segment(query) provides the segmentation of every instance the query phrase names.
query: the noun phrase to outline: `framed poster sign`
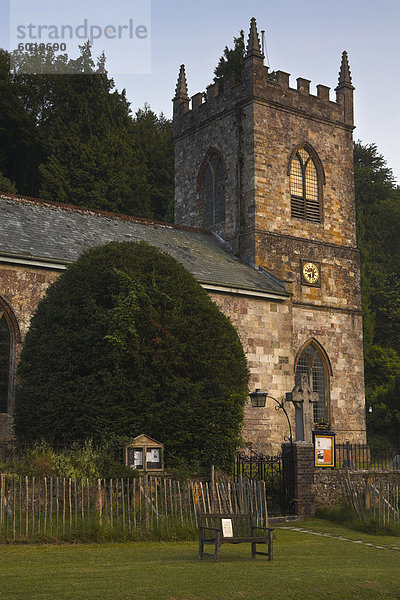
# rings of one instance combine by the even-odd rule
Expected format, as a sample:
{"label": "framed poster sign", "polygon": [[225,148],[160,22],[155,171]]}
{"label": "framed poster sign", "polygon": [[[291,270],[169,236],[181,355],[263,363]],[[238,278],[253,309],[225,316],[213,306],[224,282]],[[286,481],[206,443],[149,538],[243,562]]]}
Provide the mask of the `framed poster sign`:
{"label": "framed poster sign", "polygon": [[161,469],[161,448],[147,448],[146,455],[147,466],[147,470],[151,470],[152,469],[154,470]]}
{"label": "framed poster sign", "polygon": [[313,432],[314,444],[314,467],[335,467],[335,434],[328,432]]}
{"label": "framed poster sign", "polygon": [[143,469],[143,449],[141,448],[129,448],[127,454],[127,465],[132,468],[135,469]]}
{"label": "framed poster sign", "polygon": [[233,538],[233,534],[232,519],[223,518],[221,519],[222,531],[223,537],[228,538]]}

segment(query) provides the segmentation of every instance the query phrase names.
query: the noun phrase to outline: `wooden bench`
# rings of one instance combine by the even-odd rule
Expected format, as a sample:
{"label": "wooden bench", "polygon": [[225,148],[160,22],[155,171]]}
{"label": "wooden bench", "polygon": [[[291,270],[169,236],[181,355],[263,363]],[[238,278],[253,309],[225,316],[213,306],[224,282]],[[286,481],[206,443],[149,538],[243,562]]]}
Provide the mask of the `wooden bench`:
{"label": "wooden bench", "polygon": [[[220,546],[225,543],[229,543],[234,544],[247,542],[251,543],[251,556],[253,559],[257,555],[268,556],[268,560],[271,561],[273,557],[273,529],[269,527],[260,527],[253,524],[253,518],[251,514],[200,513],[198,517],[199,533],[199,560],[202,560],[203,556],[213,556],[216,563],[219,559]],[[256,549],[256,544],[268,544],[268,552],[261,552]],[[208,553],[204,551],[204,546],[208,544],[214,546],[214,553]]]}

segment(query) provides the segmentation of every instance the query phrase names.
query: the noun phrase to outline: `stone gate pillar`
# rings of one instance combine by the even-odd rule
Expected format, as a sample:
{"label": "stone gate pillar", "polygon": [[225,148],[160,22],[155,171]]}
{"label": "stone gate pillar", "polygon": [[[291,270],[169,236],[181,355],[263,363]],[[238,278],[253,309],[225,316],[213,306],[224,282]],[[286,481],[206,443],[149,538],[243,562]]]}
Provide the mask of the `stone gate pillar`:
{"label": "stone gate pillar", "polygon": [[314,447],[312,443],[301,441],[282,445],[284,471],[287,486],[291,488],[293,496],[296,514],[300,517],[307,517],[314,514]]}

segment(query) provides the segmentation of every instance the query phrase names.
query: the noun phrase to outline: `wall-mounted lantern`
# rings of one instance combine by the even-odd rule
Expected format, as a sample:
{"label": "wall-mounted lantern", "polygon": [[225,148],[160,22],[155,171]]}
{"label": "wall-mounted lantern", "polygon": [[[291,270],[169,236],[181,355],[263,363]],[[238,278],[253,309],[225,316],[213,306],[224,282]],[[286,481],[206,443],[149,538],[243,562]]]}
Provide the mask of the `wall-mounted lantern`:
{"label": "wall-mounted lantern", "polygon": [[289,430],[289,436],[284,436],[284,440],[286,440],[293,444],[292,432],[290,420],[284,405],[288,398],[284,399],[280,402],[275,398],[267,394],[268,393],[257,388],[257,389],[249,394],[252,406],[256,408],[265,407],[266,403],[266,399],[268,398],[274,401],[276,405],[275,408],[276,411],[282,410],[286,418],[288,424]]}
{"label": "wall-mounted lantern", "polygon": [[164,448],[163,444],[144,434],[141,434],[132,440],[132,442],[126,445],[124,449],[124,464],[139,471],[148,472],[159,472],[164,470],[163,459]]}
{"label": "wall-mounted lantern", "polygon": [[257,388],[256,390],[250,393],[250,397],[251,401],[253,407],[265,407],[266,404],[267,392],[261,390]]}

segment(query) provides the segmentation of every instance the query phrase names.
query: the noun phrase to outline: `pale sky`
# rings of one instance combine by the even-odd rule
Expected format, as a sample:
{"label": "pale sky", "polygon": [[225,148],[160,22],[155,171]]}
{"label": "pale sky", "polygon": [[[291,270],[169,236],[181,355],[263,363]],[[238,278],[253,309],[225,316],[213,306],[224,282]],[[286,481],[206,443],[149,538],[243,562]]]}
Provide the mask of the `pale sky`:
{"label": "pale sky", "polygon": [[[375,143],[400,182],[400,87],[399,64],[400,0],[309,0],[302,2],[290,0],[204,0],[197,2],[178,0],[152,0],[148,28],[148,39],[144,57],[120,44],[117,68],[114,59],[112,72],[117,88],[125,88],[133,112],[148,102],[153,110],[171,117],[173,96],[180,64],[185,63],[190,96],[202,91],[212,82],[214,69],[226,45],[232,46],[233,38],[243,28],[247,37],[251,17],[256,17],[259,31],[265,29],[270,69],[291,72],[290,86],[296,87],[296,77],[302,77],[311,80],[311,92],[315,93],[315,85],[322,84],[332,87],[330,98],[334,100],[342,50],[347,50],[355,91],[355,123],[354,140],[360,139],[364,143]],[[113,15],[116,22],[121,23],[132,19],[135,25],[138,21],[138,11],[151,0],[116,0],[112,3],[99,0],[69,0],[64,8],[60,2],[45,0],[35,3],[30,0],[31,6],[44,6],[53,19],[66,12],[82,22],[85,17],[91,22],[101,21],[102,15]],[[9,48],[9,3],[14,11],[29,0],[0,0],[0,46]],[[100,40],[93,48],[96,55],[104,48],[107,56],[115,51]]]}

